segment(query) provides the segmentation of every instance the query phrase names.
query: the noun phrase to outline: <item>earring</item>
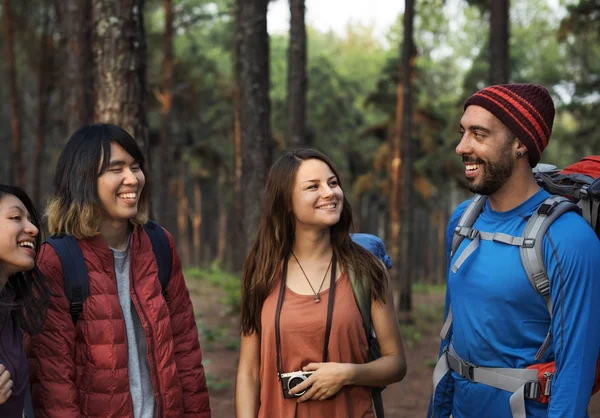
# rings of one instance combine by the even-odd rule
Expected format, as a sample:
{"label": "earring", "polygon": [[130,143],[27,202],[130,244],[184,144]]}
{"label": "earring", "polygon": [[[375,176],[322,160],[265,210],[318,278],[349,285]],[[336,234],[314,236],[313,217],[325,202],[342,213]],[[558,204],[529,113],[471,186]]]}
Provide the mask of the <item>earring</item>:
{"label": "earring", "polygon": [[522,156],[522,154],[519,150],[516,155],[518,159],[519,157],[519,160]]}

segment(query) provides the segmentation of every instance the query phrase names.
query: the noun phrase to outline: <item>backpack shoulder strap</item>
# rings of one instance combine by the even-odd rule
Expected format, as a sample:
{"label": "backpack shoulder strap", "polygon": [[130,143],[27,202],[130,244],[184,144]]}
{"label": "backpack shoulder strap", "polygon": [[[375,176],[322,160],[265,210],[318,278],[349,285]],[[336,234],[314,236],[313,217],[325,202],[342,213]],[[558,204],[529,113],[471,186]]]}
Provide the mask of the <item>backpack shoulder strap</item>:
{"label": "backpack shoulder strap", "polygon": [[171,248],[166,233],[160,225],[152,221],[148,221],[144,226],[144,229],[148,235],[151,241],[153,251],[157,262],[159,279],[162,289],[162,293],[166,298],[166,290],[168,286],[171,274],[172,266]]}
{"label": "backpack shoulder strap", "polygon": [[487,197],[483,195],[475,195],[464,211],[455,229],[452,240],[451,247],[451,255],[453,256],[464,239],[465,237],[470,236],[470,232],[471,228],[482,211],[486,201],[487,201]]}
{"label": "backpack shoulder strap", "polygon": [[[464,238],[468,237],[473,240],[469,248],[465,251],[460,259],[452,266],[452,270],[456,272],[465,260],[478,246],[479,242],[475,240],[477,233],[472,227],[482,211],[488,196],[476,194],[463,212],[454,230],[451,245],[451,256],[454,256]],[[452,307],[449,305],[449,311],[440,333],[441,339],[448,339],[450,335],[450,331],[452,324]]]}
{"label": "backpack shoulder strap", "polygon": [[[366,334],[368,346],[368,357],[367,361],[371,361],[375,360],[381,356],[380,347],[375,335],[371,320],[371,305],[372,301],[371,294],[371,279],[362,279],[357,278],[355,273],[350,269],[348,269],[348,274],[355,299],[363,320],[363,326]],[[373,405],[377,418],[384,418],[384,413],[382,395],[383,387],[372,387],[372,397]]]}
{"label": "backpack shoulder strap", "polygon": [[89,293],[89,281],[87,268],[82,251],[76,239],[70,235],[52,236],[46,242],[53,247],[61,262],[63,274],[65,296],[67,297],[70,305],[70,314],[75,325],[83,309],[83,304]]}
{"label": "backpack shoulder strap", "polygon": [[370,344],[370,340],[374,335],[371,319],[371,285],[370,280],[362,280],[356,277],[356,275],[352,269],[348,269],[348,274],[353,292],[355,300],[361,314],[363,321],[363,325],[367,338],[367,340]]}
{"label": "backpack shoulder strap", "polygon": [[[550,315],[552,316],[552,303],[550,295],[550,283],[544,263],[543,248],[543,239],[548,229],[557,218],[570,211],[575,211],[580,213],[581,209],[567,198],[560,196],[551,196],[545,200],[528,220],[522,234],[523,239],[523,244],[520,248],[520,255],[523,266],[529,281],[532,286],[537,292],[543,296]],[[537,361],[541,358],[548,347],[550,342],[550,332],[536,356]]]}

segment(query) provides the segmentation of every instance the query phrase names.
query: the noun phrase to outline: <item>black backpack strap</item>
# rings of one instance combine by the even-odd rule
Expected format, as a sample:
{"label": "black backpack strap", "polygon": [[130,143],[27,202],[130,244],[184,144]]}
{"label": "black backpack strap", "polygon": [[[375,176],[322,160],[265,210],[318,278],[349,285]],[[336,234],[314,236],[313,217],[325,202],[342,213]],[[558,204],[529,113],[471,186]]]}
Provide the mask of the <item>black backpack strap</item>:
{"label": "black backpack strap", "polygon": [[381,395],[382,389],[380,388],[374,388],[372,392],[372,399],[376,418],[385,418],[383,405],[382,394]]}
{"label": "black backpack strap", "polygon": [[63,272],[64,288],[65,293],[70,305],[70,314],[75,325],[83,309],[83,304],[89,293],[89,283],[88,272],[82,251],[76,239],[69,235],[62,235],[49,238],[46,242],[53,247],[61,262]]}
{"label": "black backpack strap", "polygon": [[27,384],[25,395],[25,401],[23,414],[24,418],[34,418],[34,415],[31,397],[31,388],[29,382]]}
{"label": "black backpack strap", "polygon": [[159,279],[161,286],[163,295],[166,299],[166,290],[168,286],[172,269],[172,264],[171,249],[167,235],[161,226],[152,221],[148,221],[144,226],[144,229],[148,235],[151,241],[153,251],[157,262]]}

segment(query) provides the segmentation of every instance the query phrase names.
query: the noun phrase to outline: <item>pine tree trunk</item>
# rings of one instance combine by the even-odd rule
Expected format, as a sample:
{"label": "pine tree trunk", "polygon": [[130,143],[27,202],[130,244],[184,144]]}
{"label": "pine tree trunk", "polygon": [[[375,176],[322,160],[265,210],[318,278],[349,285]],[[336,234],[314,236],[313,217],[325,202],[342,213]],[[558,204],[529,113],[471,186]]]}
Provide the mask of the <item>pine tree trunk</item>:
{"label": "pine tree trunk", "polygon": [[169,197],[168,188],[170,175],[169,172],[170,163],[169,142],[171,138],[170,116],[172,105],[172,86],[173,64],[173,13],[172,0],[164,0],[163,4],[164,8],[165,18],[164,50],[163,71],[163,83],[161,95],[159,95],[161,107],[161,141],[160,176],[161,182],[157,185],[159,189],[160,195],[158,212],[160,222],[166,225],[167,219],[167,210],[169,203]]}
{"label": "pine tree trunk", "polygon": [[413,173],[412,126],[412,82],[415,53],[415,47],[413,41],[414,0],[405,0],[404,25],[404,40],[402,50],[402,72],[404,83],[403,89],[402,126],[402,142],[401,146],[402,162],[402,178],[403,190],[401,224],[401,244],[402,252],[400,270],[400,285],[399,306],[400,320],[411,322],[410,314],[412,310],[412,276],[414,272],[414,246],[410,244],[413,236],[414,202]]}
{"label": "pine tree trunk", "polygon": [[[402,122],[404,114],[403,110],[404,96],[404,88],[401,81],[397,87],[397,95],[396,116],[394,134],[391,138],[391,142],[390,146],[392,155],[389,168],[390,192],[388,203],[389,215],[390,220],[388,224],[388,242],[389,254],[395,265],[400,265],[400,229],[403,185],[401,172],[402,166],[401,154],[402,134]],[[391,270],[391,277],[392,283],[400,284],[400,268],[395,268]]]}
{"label": "pine tree trunk", "polygon": [[189,236],[188,232],[189,228],[189,200],[186,193],[186,186],[187,168],[185,163],[179,162],[180,170],[179,177],[176,188],[177,192],[177,223],[178,235],[177,244],[181,257],[182,264],[185,268],[190,265],[190,255]]}
{"label": "pine tree trunk", "polygon": [[[222,267],[225,261],[225,256],[226,252],[228,216],[227,217],[228,212],[225,198],[223,193],[217,193],[218,205],[218,224],[217,247],[217,253],[215,261],[218,267]],[[222,167],[219,169],[218,190],[224,190],[227,182],[226,176],[226,172]]]}
{"label": "pine tree trunk", "polygon": [[92,0],[66,0],[57,4],[61,9],[62,13],[60,26],[64,40],[65,48],[61,57],[64,63],[64,72],[63,87],[65,99],[65,124],[68,136],[84,125],[92,122],[94,117],[93,76],[93,63],[92,30],[88,23],[92,18]]}
{"label": "pine tree trunk", "polygon": [[200,180],[198,177],[194,182],[193,186],[194,202],[194,211],[192,215],[193,239],[193,262],[195,266],[200,266],[201,262],[201,235],[202,213],[202,192],[200,184]]}
{"label": "pine tree trunk", "polygon": [[37,108],[38,114],[36,138],[34,153],[32,198],[35,204],[40,208],[42,204],[41,193],[41,172],[45,143],[45,139],[46,125],[48,113],[48,102],[50,91],[49,80],[49,76],[52,67],[49,52],[52,41],[49,32],[49,12],[50,4],[49,0],[44,0],[42,15],[42,31],[40,35],[40,53],[38,69],[38,93]]}
{"label": "pine tree trunk", "polygon": [[241,33],[240,12],[240,0],[237,0],[234,5],[235,23],[234,54],[233,58],[234,86],[233,92],[234,116],[234,130],[233,135],[234,147],[233,206],[233,227],[230,232],[233,244],[231,262],[234,269],[241,269],[245,258],[245,240],[242,217],[242,143],[240,113],[241,113],[240,84],[241,71],[240,58]]}
{"label": "pine tree trunk", "polygon": [[507,84],[509,79],[509,0],[491,0],[490,19],[490,84]]}
{"label": "pine tree trunk", "polygon": [[288,55],[288,124],[287,129],[288,145],[292,148],[307,146],[306,129],[306,104],[307,82],[306,65],[307,67],[307,55],[305,17],[305,0],[290,0],[290,10],[291,14],[290,29],[290,35]]}
{"label": "pine tree trunk", "polygon": [[20,110],[20,103],[17,86],[16,67],[16,62],[14,46],[14,39],[13,24],[10,0],[3,0],[3,9],[4,19],[8,74],[8,83],[10,92],[11,110],[11,158],[8,162],[12,163],[10,174],[11,177],[10,182],[21,187],[25,187],[25,181],[21,141]]}
{"label": "pine tree trunk", "polygon": [[95,30],[93,34],[94,69],[94,89],[96,96],[94,116],[96,121],[119,125],[130,133],[138,142],[147,156],[147,123],[144,103],[146,92],[146,48],[143,18],[143,10],[144,0],[93,0],[93,23]]}
{"label": "pine tree trunk", "polygon": [[242,221],[244,253],[247,253],[255,237],[261,212],[262,197],[272,159],[272,141],[270,127],[269,70],[269,37],[267,31],[267,10],[268,0],[238,0],[239,14],[239,30],[237,38],[239,49],[240,122],[241,128],[242,160],[241,185]]}

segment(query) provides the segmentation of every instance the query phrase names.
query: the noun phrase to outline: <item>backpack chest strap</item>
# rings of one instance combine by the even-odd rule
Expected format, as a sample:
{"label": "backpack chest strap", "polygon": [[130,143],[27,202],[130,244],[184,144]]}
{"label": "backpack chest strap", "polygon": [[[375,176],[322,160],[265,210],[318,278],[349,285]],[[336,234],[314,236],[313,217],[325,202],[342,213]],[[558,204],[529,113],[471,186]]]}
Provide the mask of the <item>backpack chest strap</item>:
{"label": "backpack chest strap", "polygon": [[528,240],[520,236],[514,236],[500,232],[493,233],[480,231],[474,228],[470,227],[457,226],[455,230],[455,234],[462,237],[471,239],[471,241],[453,264],[451,270],[456,273],[469,256],[480,246],[480,240],[491,241],[519,247],[528,246],[533,246],[534,242],[532,240]]}

